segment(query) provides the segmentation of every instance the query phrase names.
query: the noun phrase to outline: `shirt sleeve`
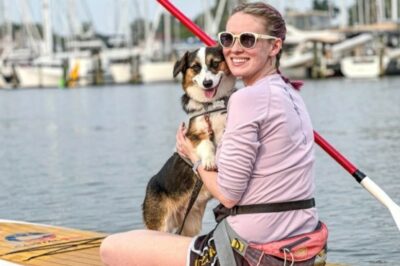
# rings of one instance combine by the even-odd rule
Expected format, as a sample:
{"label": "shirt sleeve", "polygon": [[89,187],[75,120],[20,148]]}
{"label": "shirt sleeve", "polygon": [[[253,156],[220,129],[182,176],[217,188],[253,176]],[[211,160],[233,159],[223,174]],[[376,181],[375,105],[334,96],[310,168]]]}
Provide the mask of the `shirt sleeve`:
{"label": "shirt sleeve", "polygon": [[228,107],[228,114],[225,131],[223,136],[218,158],[218,172],[217,183],[222,194],[227,198],[239,202],[247,188],[252,172],[254,164],[256,160],[258,149],[260,145],[258,134],[261,121],[266,115],[265,105],[259,103],[266,101],[256,97],[244,90],[249,90],[249,88],[243,88],[231,96]]}

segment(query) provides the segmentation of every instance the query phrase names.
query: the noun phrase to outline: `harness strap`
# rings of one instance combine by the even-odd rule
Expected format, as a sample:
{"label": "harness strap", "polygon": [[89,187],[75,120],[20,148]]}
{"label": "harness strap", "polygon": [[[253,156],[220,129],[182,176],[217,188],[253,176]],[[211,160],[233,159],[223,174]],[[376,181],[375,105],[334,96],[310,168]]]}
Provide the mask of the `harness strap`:
{"label": "harness strap", "polygon": [[[193,188],[191,196],[185,213],[184,218],[180,227],[176,234],[181,235],[182,232],[187,218],[189,213],[193,206],[199,194],[202,187],[203,183],[200,178],[196,177],[196,182]],[[193,167],[193,163],[188,159],[184,157],[183,157],[178,154],[180,158],[186,162],[190,167]]]}
{"label": "harness strap", "polygon": [[224,220],[219,223],[216,228],[213,234],[215,246],[217,253],[219,264],[221,266],[229,266],[236,265],[236,263],[234,257],[233,249],[232,249],[229,236],[235,232],[231,229],[229,230],[230,227],[225,218]]}
{"label": "harness strap", "polygon": [[194,115],[189,118],[189,121],[200,116],[206,115],[209,114],[216,112],[223,111],[227,112],[227,108],[226,107],[222,107],[220,108],[213,109],[211,110],[207,110],[204,112],[197,114]]}
{"label": "harness strap", "polygon": [[180,228],[177,232],[178,235],[181,235],[182,232],[188,215],[195,202],[202,187],[203,183],[200,179],[200,178],[197,177],[196,179],[196,183],[195,184],[192,192],[191,197],[188,204],[184,218]]}
{"label": "harness strap", "polygon": [[220,222],[225,218],[232,215],[244,214],[259,213],[266,213],[281,212],[312,208],[315,207],[315,202],[314,197],[310,199],[286,202],[259,204],[245,205],[235,206],[229,209],[220,204],[213,210],[216,222]]}

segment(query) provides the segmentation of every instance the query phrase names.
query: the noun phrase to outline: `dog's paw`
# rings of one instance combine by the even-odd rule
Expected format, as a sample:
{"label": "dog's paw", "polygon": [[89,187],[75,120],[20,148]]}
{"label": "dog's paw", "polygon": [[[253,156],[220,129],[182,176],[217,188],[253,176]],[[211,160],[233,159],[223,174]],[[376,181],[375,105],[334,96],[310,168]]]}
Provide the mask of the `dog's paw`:
{"label": "dog's paw", "polygon": [[216,165],[215,160],[215,156],[208,156],[202,159],[202,165],[204,168],[205,169],[209,171],[211,170],[215,170],[217,168]]}

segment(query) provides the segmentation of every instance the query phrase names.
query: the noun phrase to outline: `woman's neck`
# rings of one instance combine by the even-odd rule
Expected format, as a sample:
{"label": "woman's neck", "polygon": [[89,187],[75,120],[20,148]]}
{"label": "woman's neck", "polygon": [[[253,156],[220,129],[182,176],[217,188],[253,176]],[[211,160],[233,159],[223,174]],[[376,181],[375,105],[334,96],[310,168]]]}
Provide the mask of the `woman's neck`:
{"label": "woman's neck", "polygon": [[263,70],[256,73],[250,77],[245,77],[247,78],[242,77],[243,83],[247,86],[253,85],[255,82],[267,76],[272,75],[277,73],[277,69],[274,67],[272,68],[264,68]]}

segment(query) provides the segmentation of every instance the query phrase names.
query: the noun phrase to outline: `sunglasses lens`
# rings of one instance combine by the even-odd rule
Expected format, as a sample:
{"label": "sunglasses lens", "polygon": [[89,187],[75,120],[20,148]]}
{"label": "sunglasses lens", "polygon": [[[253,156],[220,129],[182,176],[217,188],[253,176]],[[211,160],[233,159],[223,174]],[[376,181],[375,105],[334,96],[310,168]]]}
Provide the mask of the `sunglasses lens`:
{"label": "sunglasses lens", "polygon": [[254,34],[248,33],[242,33],[239,40],[241,44],[244,48],[252,48],[255,44],[256,40],[256,36]]}
{"label": "sunglasses lens", "polygon": [[224,47],[230,47],[233,43],[233,39],[234,39],[232,34],[225,32],[226,33],[221,33],[219,37],[220,44]]}

